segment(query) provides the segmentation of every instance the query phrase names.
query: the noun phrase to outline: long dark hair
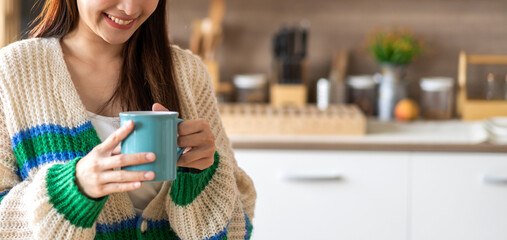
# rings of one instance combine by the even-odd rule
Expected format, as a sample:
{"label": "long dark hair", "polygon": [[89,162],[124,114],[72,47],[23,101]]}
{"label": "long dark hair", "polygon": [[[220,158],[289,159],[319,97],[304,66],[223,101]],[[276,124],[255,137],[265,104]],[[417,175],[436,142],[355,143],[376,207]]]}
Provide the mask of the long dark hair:
{"label": "long dark hair", "polygon": [[[173,73],[173,64],[168,37],[166,11],[166,0],[160,0],[156,9],[153,13],[139,28],[124,45],[123,53],[124,61],[117,87],[114,93],[100,110],[101,112],[109,104],[119,102],[123,111],[150,110],[153,103],[158,101],[170,110],[180,112],[180,108]],[[34,27],[30,33],[30,38],[42,37],[47,38],[52,37],[61,38],[74,29],[77,25],[79,17],[76,0],[46,0],[42,11],[33,23]]]}

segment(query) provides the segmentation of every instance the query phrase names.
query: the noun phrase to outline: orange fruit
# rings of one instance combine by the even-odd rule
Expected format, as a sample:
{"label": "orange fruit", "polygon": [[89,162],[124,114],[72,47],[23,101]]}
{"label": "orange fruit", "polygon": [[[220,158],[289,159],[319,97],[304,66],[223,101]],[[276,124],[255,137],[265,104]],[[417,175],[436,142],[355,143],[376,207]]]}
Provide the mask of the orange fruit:
{"label": "orange fruit", "polygon": [[396,119],[402,121],[411,121],[416,119],[419,115],[419,108],[418,104],[414,101],[410,99],[404,99],[397,103],[394,113]]}

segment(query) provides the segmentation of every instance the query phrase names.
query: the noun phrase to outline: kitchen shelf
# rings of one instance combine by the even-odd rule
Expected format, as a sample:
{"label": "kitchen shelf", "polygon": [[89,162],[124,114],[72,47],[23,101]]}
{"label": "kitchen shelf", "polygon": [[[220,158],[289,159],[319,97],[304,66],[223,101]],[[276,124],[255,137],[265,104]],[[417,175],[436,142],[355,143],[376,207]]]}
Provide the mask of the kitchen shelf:
{"label": "kitchen shelf", "polygon": [[351,136],[335,135],[331,136],[313,135],[229,135],[233,148],[240,149],[290,149],[313,150],[350,150],[373,151],[418,151],[441,152],[494,152],[507,153],[507,145],[495,145],[488,142],[488,135],[483,126],[483,121],[469,122],[465,122],[457,120],[428,122],[426,121],[420,121],[409,123],[387,122],[383,122],[373,119],[367,120],[368,128],[367,134],[363,136]]}

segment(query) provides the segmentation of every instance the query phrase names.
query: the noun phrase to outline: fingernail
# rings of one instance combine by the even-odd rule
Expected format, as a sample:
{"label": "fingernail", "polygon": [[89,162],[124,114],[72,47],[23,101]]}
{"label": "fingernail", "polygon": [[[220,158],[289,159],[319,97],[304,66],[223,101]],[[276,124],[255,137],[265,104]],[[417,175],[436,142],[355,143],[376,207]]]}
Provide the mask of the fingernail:
{"label": "fingernail", "polygon": [[133,185],[136,189],[137,188],[141,186],[141,183],[139,182],[134,182]]}
{"label": "fingernail", "polygon": [[147,172],[144,174],[144,178],[147,179],[152,179],[154,177],[154,173],[152,172]]}
{"label": "fingernail", "polygon": [[150,161],[154,161],[156,157],[154,153],[147,153],[146,155],[146,159]]}
{"label": "fingernail", "polygon": [[128,120],[124,125],[123,127],[125,128],[129,127],[133,124],[133,120]]}

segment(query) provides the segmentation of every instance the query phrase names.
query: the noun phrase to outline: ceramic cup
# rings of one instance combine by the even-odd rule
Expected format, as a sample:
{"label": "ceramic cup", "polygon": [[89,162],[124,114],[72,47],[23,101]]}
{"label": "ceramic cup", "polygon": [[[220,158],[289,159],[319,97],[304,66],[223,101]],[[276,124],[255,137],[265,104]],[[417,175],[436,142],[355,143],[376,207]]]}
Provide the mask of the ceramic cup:
{"label": "ceramic cup", "polygon": [[184,148],[177,148],[177,126],[184,120],[178,119],[178,112],[162,111],[134,111],[130,112],[124,112],[120,113],[121,124],[122,126],[131,119],[134,123],[134,129],[121,143],[121,154],[128,154],[146,152],[153,152],[156,156],[156,161],[145,164],[122,167],[122,169],[132,171],[153,171],[156,177],[151,181],[168,181],[176,179],[177,173],[177,162],[183,152]]}

